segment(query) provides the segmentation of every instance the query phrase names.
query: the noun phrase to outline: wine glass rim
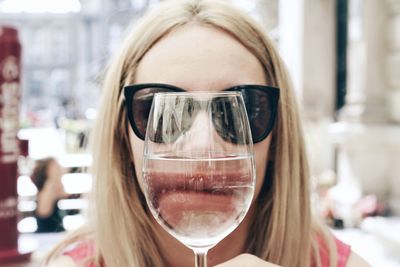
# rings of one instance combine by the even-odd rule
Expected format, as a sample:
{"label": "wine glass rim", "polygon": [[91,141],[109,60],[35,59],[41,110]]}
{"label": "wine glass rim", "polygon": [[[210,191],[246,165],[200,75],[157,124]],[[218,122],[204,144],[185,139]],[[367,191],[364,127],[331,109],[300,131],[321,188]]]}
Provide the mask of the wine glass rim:
{"label": "wine glass rim", "polygon": [[191,92],[186,91],[184,92],[158,92],[153,96],[163,97],[174,96],[193,97],[199,97],[203,96],[207,97],[212,96],[232,96],[236,97],[237,96],[241,96],[241,92],[229,91],[189,91]]}

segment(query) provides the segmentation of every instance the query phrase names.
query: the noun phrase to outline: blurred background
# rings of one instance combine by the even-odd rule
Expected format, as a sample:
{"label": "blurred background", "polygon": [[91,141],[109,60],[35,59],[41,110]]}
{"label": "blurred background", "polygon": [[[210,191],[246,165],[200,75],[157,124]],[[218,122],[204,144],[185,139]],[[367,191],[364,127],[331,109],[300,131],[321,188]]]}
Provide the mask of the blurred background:
{"label": "blurred background", "polygon": [[[301,108],[311,165],[314,192],[312,197],[316,211],[340,239],[352,245],[353,249],[374,266],[400,267],[400,0],[232,0],[235,4],[261,22],[269,36],[273,39],[289,69]],[[68,232],[84,224],[88,205],[85,196],[91,189],[91,176],[86,170],[92,160],[86,148],[87,138],[95,118],[103,72],[110,55],[116,49],[127,26],[153,5],[162,0],[0,0],[0,143],[0,266],[35,266],[45,253]]]}

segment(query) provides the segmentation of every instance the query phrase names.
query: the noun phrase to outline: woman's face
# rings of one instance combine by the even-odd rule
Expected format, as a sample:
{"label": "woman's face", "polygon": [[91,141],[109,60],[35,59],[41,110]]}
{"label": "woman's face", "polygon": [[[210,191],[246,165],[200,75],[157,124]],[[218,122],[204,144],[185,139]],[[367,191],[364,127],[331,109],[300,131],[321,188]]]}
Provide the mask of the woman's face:
{"label": "woman's face", "polygon": [[[256,57],[235,39],[223,31],[210,27],[190,25],[178,29],[170,33],[154,45],[147,53],[139,64],[135,83],[161,83],[174,85],[189,91],[219,91],[235,85],[250,84],[267,84],[262,66]],[[256,169],[256,181],[255,200],[259,193],[265,176],[267,159],[271,136],[254,145]],[[136,173],[142,188],[142,155],[144,142],[135,135],[131,129],[130,136]]]}

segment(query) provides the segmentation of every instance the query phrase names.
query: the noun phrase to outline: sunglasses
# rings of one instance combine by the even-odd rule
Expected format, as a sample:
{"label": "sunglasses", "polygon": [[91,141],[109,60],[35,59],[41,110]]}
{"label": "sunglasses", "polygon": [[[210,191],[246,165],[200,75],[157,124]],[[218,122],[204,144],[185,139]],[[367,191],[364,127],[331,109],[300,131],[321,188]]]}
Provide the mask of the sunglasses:
{"label": "sunglasses", "polygon": [[[255,85],[239,85],[222,90],[228,92],[232,91],[241,93],[243,97],[252,135],[253,143],[261,142],[268,136],[274,126],[279,98],[279,89],[271,86]],[[185,90],[178,87],[166,84],[154,83],[148,83],[144,84],[138,84],[126,86],[124,88],[125,101],[127,112],[127,116],[132,129],[137,136],[144,141],[145,138],[148,119],[154,96],[157,93],[180,92],[185,92]],[[223,139],[232,143],[237,143],[235,140],[229,139],[229,128],[229,121],[223,125],[214,123],[214,127],[216,131]],[[222,103],[216,98],[212,106],[217,111],[214,116],[221,116],[221,110],[231,108],[228,103]],[[196,111],[196,105],[194,104],[191,113]],[[162,140],[153,140],[161,144]],[[224,109],[217,108],[224,104]]]}

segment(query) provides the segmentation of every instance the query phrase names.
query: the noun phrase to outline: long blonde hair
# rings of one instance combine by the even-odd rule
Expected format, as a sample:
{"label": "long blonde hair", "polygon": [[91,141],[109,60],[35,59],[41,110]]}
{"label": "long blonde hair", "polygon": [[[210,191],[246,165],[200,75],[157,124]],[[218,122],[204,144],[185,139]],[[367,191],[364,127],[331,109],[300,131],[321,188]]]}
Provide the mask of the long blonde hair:
{"label": "long blonde hair", "polygon": [[[94,261],[99,266],[102,261],[107,266],[163,266],[163,260],[156,242],[157,234],[146,212],[143,195],[139,188],[134,169],[122,91],[124,85],[134,83],[137,67],[144,55],[157,41],[176,28],[189,24],[205,25],[221,29],[235,38],[257,57],[264,69],[266,79],[270,85],[281,88],[277,122],[273,131],[267,174],[263,188],[255,207],[257,216],[253,218],[251,230],[248,235],[246,251],[268,261],[284,266],[310,266],[312,260],[320,265],[318,240],[322,238],[330,250],[331,267],[335,264],[335,248],[333,240],[322,226],[313,219],[310,204],[310,186],[308,164],[297,107],[292,88],[284,64],[270,40],[266,37],[262,28],[248,16],[222,1],[210,0],[185,0],[181,1],[165,1],[143,18],[127,36],[111,63],[105,76],[101,103],[98,114],[97,125],[93,131],[92,144],[94,161],[93,172],[95,178],[94,189],[94,213],[93,224],[88,233],[79,236],[89,236],[95,240],[97,252]],[[61,245],[53,254],[55,255],[65,245]],[[76,235],[72,240],[77,241]]]}

